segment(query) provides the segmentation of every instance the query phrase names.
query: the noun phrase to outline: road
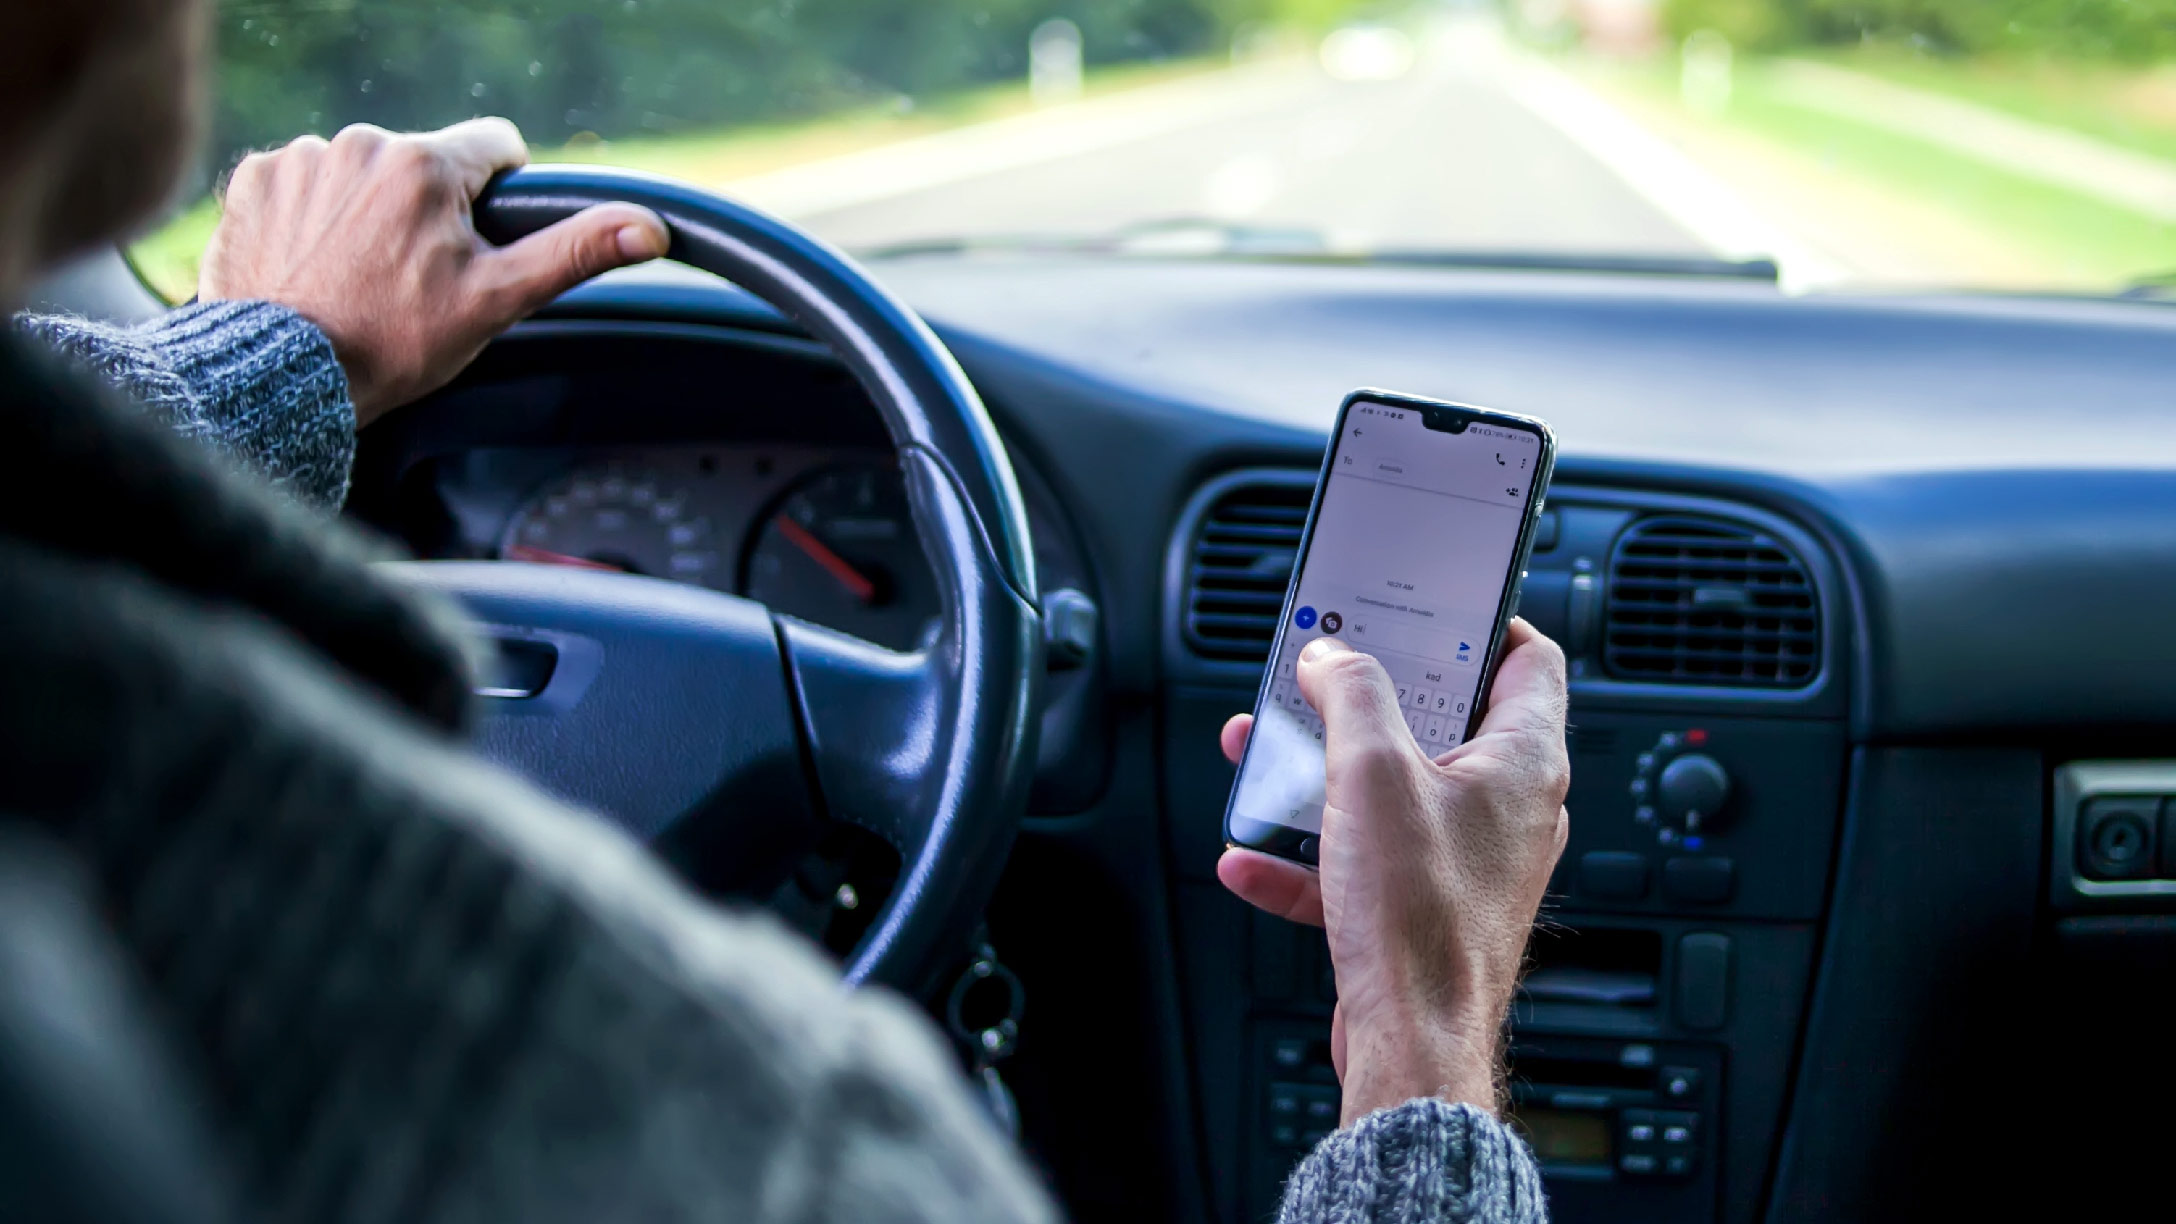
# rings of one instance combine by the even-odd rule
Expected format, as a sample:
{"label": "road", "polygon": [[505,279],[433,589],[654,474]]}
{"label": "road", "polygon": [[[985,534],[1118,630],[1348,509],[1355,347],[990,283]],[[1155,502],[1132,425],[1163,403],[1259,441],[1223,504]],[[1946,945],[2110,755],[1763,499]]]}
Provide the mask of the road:
{"label": "road", "polygon": [[1334,80],[1310,60],[1247,68],[1090,101],[726,186],[851,249],[953,236],[1088,235],[1146,221],[1196,217],[1269,229],[1304,228],[1341,247],[1471,249],[1695,256],[1738,253],[1699,226],[1699,210],[1679,207],[1623,165],[1613,136],[1570,129],[1558,107],[1534,105],[1536,77],[1519,72],[1520,59],[1487,33],[1455,30],[1424,40],[1413,68],[1393,80]]}

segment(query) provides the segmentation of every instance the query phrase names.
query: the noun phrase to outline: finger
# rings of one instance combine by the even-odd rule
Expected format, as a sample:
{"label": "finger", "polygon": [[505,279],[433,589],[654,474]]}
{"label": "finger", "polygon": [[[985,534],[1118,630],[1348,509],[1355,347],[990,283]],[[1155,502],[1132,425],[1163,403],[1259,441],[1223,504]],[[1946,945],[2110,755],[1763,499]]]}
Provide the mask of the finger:
{"label": "finger", "polygon": [[1387,761],[1415,755],[1420,751],[1405,722],[1394,684],[1378,660],[1327,636],[1309,643],[1300,656],[1297,673],[1300,689],[1325,724],[1325,748],[1331,762],[1356,761],[1354,754],[1381,755]]}
{"label": "finger", "polygon": [[1476,737],[1507,734],[1529,734],[1562,740],[1568,707],[1567,670],[1564,653],[1555,643],[1522,619],[1514,619],[1506,632],[1505,649],[1490,691],[1490,706]]}
{"label": "finger", "polygon": [[1236,846],[1226,850],[1219,860],[1217,870],[1220,881],[1235,895],[1270,914],[1296,922],[1321,927],[1324,922],[1319,876],[1300,864]]}
{"label": "finger", "polygon": [[1225,723],[1220,734],[1220,745],[1227,760],[1236,765],[1240,763],[1253,725],[1252,714],[1237,714]]}
{"label": "finger", "polygon": [[433,148],[448,160],[467,195],[473,199],[497,172],[526,165],[530,157],[525,142],[516,126],[508,120],[498,117],[484,117],[465,121],[419,137],[420,141]]}
{"label": "finger", "polygon": [[633,204],[611,203],[596,206],[498,250],[490,251],[479,262],[483,286],[495,301],[500,324],[509,324],[525,317],[582,282],[612,269],[661,257],[669,247],[669,231],[657,214]]}

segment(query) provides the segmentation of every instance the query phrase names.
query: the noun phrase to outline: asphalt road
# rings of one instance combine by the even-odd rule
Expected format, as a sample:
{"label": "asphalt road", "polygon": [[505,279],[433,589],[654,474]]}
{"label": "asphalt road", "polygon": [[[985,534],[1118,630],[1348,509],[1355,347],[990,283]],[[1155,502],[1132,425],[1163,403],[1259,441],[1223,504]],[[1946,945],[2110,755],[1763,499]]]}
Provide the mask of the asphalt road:
{"label": "asphalt road", "polygon": [[1178,113],[1161,129],[1023,163],[952,167],[940,181],[838,206],[797,210],[796,220],[849,249],[956,236],[1091,235],[1146,221],[1199,218],[1272,229],[1302,228],[1354,247],[1507,250],[1700,256],[1713,252],[1574,140],[1518,99],[1501,56],[1480,47],[1431,47],[1410,71],[1393,81],[1335,81],[1309,63],[1252,82],[1240,103],[1202,107],[1198,122]]}

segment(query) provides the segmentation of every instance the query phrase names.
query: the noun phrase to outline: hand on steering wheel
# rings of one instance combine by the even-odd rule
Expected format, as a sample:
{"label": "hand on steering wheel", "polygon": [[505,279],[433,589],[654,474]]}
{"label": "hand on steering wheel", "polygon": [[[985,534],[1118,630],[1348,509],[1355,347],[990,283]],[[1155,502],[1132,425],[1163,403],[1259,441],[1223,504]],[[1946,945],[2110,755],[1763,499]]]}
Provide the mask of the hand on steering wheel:
{"label": "hand on steering wheel", "polygon": [[197,293],[201,300],[270,300],[296,310],[326,333],[347,375],[358,426],[442,386],[469,364],[490,339],[581,282],[611,269],[663,256],[670,237],[654,212],[622,202],[599,204],[501,249],[482,241],[471,221],[471,206],[495,174],[526,164],[529,153],[517,129],[504,119],[482,117],[429,133],[397,135],[369,125],[350,125],[328,141],[311,135],[241,161],[225,186],[221,219],[203,256]]}
{"label": "hand on steering wheel", "polygon": [[671,231],[670,257],[725,278],[770,302],[830,347],[867,390],[895,443],[920,538],[938,581],[943,620],[933,645],[899,654],[714,591],[590,569],[486,563],[423,563],[397,567],[408,579],[458,597],[493,636],[556,655],[551,681],[533,697],[489,701],[478,747],[550,789],[601,810],[637,834],[702,856],[701,874],[747,896],[765,896],[787,877],[833,819],[867,827],[901,852],[898,884],[845,969],[849,979],[916,987],[963,947],[1005,862],[1033,769],[1042,663],[1040,624],[1026,517],[1004,447],[972,387],[928,327],[838,252],[779,221],[686,184],[585,166],[517,170],[490,186],[476,207],[476,228],[489,242],[512,245],[601,204],[630,203],[662,218]]}

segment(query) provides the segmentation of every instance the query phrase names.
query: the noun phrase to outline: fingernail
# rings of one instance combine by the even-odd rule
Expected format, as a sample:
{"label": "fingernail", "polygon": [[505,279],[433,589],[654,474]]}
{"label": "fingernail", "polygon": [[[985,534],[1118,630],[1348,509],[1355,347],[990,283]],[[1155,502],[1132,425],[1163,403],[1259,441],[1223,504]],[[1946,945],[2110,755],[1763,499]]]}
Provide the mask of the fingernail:
{"label": "fingernail", "polygon": [[669,244],[668,239],[659,228],[643,225],[627,225],[617,232],[617,243],[622,256],[632,262],[658,258],[664,254]]}
{"label": "fingernail", "polygon": [[1315,639],[1305,646],[1300,657],[1306,661],[1316,661],[1337,653],[1349,650],[1348,646],[1339,639],[1325,636]]}

